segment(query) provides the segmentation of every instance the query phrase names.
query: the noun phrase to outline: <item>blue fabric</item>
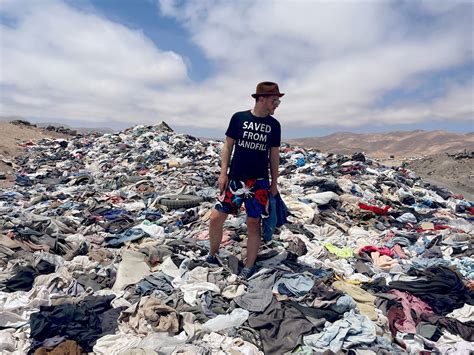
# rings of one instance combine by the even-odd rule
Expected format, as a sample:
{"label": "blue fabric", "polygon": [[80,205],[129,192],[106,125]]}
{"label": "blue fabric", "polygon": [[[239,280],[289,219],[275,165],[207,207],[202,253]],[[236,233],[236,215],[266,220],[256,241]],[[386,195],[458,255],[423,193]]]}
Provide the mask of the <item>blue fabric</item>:
{"label": "blue fabric", "polygon": [[273,293],[277,292],[282,295],[286,295],[292,297],[302,297],[311,290],[314,285],[313,279],[303,274],[287,274],[283,276],[277,281],[273,287]]}
{"label": "blue fabric", "polygon": [[17,185],[26,187],[27,186],[32,186],[33,184],[32,180],[27,176],[21,175],[16,175],[16,179],[15,182]]}
{"label": "blue fabric", "polygon": [[149,236],[149,234],[139,228],[132,228],[122,233],[108,236],[105,238],[104,245],[108,247],[119,247],[125,244],[125,242],[138,240],[144,237]]}
{"label": "blue fabric", "polygon": [[329,306],[329,308],[338,313],[342,314],[353,309],[357,308],[357,304],[355,302],[353,298],[348,295],[343,295],[337,299],[336,303]]}
{"label": "blue fabric", "polygon": [[114,220],[123,216],[125,216],[129,215],[129,212],[127,210],[121,209],[110,209],[99,214],[106,218],[104,219],[110,220]]}
{"label": "blue fabric", "polygon": [[343,318],[331,324],[327,322],[324,328],[321,332],[306,336],[303,336],[303,341],[305,345],[309,346],[314,350],[318,352],[323,352],[327,350],[338,352],[343,349],[365,345],[370,346],[376,339],[376,331],[374,323],[367,318],[366,316],[357,314],[354,310],[345,313]]}
{"label": "blue fabric", "polygon": [[385,246],[389,248],[393,248],[397,243],[398,245],[406,247],[412,245],[412,243],[408,238],[400,236],[395,236],[387,242],[386,241]]}
{"label": "blue fabric", "polygon": [[274,197],[270,192],[269,197],[269,215],[262,219],[262,235],[263,239],[267,242],[271,240],[274,231],[276,227],[280,227],[287,223],[288,210],[281,197],[279,193]]}

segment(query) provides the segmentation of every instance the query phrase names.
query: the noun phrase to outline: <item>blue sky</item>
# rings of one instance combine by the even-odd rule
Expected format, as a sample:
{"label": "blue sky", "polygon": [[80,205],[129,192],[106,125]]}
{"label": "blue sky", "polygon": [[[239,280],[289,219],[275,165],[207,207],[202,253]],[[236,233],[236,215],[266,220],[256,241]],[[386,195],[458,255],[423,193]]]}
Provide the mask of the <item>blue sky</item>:
{"label": "blue sky", "polygon": [[62,122],[74,126],[125,128],[137,124],[152,124],[164,120],[178,131],[201,136],[222,137],[231,115],[236,111],[249,109],[254,105],[250,96],[259,80],[277,81],[286,96],[274,116],[281,122],[285,138],[324,135],[339,131],[368,132],[420,129],[442,129],[459,132],[474,131],[474,38],[473,3],[469,1],[408,0],[404,1],[374,0],[319,1],[299,0],[262,1],[172,0],[0,0],[0,115],[18,115],[34,121]]}

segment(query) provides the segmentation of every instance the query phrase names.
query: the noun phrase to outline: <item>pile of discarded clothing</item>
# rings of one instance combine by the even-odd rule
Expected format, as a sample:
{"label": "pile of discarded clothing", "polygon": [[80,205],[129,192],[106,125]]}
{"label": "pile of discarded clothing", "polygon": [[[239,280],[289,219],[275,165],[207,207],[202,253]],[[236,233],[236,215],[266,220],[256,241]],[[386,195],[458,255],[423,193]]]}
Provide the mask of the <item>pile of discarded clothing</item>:
{"label": "pile of discarded clothing", "polygon": [[78,354],[90,352],[98,354],[375,354],[416,353],[467,354],[474,349],[474,298],[473,226],[474,203],[445,189],[429,185],[405,168],[389,168],[359,153],[349,157],[286,145],[281,146],[280,192],[289,212],[288,223],[274,230],[273,236],[262,245],[257,261],[258,271],[247,281],[237,277],[246,255],[245,212],[227,219],[220,254],[222,268],[205,262],[209,247],[208,222],[217,192],[216,186],[222,142],[202,140],[174,132],[164,123],[153,126],[137,126],[118,133],[38,141],[25,147],[24,154],[16,159],[16,181],[12,187],[0,189],[0,352],[16,354]]}

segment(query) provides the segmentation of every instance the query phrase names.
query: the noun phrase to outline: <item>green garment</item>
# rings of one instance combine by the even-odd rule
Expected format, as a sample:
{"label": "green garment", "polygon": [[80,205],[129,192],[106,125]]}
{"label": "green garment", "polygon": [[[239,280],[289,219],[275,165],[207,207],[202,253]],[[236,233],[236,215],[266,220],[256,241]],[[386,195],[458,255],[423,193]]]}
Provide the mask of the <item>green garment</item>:
{"label": "green garment", "polygon": [[349,258],[353,256],[353,250],[349,248],[345,247],[346,248],[339,248],[330,243],[325,243],[324,246],[328,251],[337,256],[343,258]]}

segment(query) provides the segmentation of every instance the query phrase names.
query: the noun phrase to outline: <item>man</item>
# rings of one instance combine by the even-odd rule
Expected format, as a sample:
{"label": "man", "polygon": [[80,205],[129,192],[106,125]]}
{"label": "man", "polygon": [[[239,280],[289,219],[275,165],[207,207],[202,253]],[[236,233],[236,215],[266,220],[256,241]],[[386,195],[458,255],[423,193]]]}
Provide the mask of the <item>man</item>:
{"label": "man", "polygon": [[[260,228],[261,216],[267,209],[269,192],[276,196],[278,192],[277,186],[279,162],[279,148],[281,140],[281,130],[279,122],[272,115],[280,103],[280,99],[284,94],[279,92],[278,84],[271,82],[262,82],[257,85],[255,94],[250,95],[255,99],[255,107],[251,110],[235,113],[232,117],[226,133],[226,138],[221,157],[221,171],[218,181],[220,193],[219,200],[211,214],[209,231],[210,241],[210,252],[206,260],[213,264],[221,264],[217,256],[223,233],[223,225],[229,213],[237,214],[243,202],[246,208],[248,237],[247,242],[247,258],[245,262],[245,266],[239,274],[241,278],[247,279],[256,271],[255,262],[261,241],[261,232]],[[270,165],[271,182],[268,175]]]}

